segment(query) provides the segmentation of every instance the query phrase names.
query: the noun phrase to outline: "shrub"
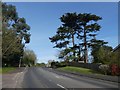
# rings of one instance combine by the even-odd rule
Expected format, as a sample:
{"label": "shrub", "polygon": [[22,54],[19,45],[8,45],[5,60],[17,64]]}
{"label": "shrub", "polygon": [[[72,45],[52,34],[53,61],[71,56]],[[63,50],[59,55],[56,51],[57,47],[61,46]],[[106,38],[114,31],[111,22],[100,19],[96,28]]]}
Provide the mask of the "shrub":
{"label": "shrub", "polygon": [[111,70],[111,74],[114,75],[118,75],[119,77],[120,73],[120,68],[117,64],[114,64],[110,65]]}
{"label": "shrub", "polygon": [[109,73],[109,66],[107,65],[100,65],[99,68],[102,73],[106,75]]}

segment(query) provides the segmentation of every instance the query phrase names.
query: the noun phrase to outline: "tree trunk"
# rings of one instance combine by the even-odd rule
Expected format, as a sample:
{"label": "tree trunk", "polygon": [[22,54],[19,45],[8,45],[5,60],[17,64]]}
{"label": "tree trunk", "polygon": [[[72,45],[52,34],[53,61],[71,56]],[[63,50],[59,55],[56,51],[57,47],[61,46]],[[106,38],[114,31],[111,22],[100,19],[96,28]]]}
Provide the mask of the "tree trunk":
{"label": "tree trunk", "polygon": [[[72,38],[73,48],[73,50],[75,45],[74,40],[74,35],[72,35]],[[75,57],[75,52],[73,52],[73,56]]]}
{"label": "tree trunk", "polygon": [[78,57],[79,57],[78,61],[80,61],[81,55],[81,50],[79,45],[79,50]]}
{"label": "tree trunk", "polygon": [[84,48],[85,46],[84,55],[84,63],[87,63],[88,61],[88,56],[87,45],[86,34],[86,30],[84,28]]}

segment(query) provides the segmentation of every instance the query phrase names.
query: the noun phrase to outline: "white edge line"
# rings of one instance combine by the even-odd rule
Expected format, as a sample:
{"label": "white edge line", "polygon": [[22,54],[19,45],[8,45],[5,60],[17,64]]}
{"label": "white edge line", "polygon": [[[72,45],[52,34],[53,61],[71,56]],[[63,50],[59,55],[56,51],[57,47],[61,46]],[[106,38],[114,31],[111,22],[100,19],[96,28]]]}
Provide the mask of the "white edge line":
{"label": "white edge line", "polygon": [[55,76],[57,78],[61,78],[59,76]]}
{"label": "white edge line", "polygon": [[20,73],[18,73],[11,79],[15,80]]}
{"label": "white edge line", "polygon": [[59,84],[56,85],[60,87],[62,88],[66,88],[65,87]]}

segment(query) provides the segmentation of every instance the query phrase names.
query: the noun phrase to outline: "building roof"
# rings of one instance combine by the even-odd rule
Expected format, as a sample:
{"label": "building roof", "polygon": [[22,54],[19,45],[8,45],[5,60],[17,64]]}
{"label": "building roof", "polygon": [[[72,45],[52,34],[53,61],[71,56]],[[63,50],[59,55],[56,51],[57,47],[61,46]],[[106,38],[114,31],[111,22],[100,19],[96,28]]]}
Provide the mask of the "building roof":
{"label": "building roof", "polygon": [[119,49],[120,49],[120,44],[114,48],[113,51],[114,52]]}

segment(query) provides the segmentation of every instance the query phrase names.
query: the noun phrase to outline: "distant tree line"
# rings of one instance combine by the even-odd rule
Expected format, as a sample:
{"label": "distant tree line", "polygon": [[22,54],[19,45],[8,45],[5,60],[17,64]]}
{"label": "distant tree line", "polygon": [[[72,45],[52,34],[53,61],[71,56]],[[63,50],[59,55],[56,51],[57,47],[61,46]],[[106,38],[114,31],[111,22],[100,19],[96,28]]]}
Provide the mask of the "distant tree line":
{"label": "distant tree line", "polygon": [[25,49],[23,54],[23,58],[22,59],[21,64],[27,66],[25,65],[32,66],[36,64],[37,57],[34,51],[29,49]]}
{"label": "distant tree line", "polygon": [[45,63],[36,63],[36,66],[43,67],[45,67]]}

